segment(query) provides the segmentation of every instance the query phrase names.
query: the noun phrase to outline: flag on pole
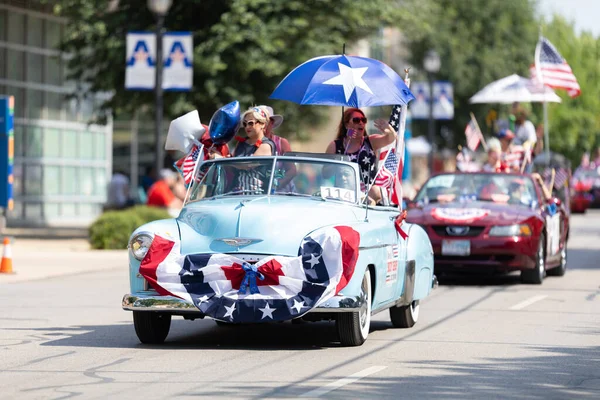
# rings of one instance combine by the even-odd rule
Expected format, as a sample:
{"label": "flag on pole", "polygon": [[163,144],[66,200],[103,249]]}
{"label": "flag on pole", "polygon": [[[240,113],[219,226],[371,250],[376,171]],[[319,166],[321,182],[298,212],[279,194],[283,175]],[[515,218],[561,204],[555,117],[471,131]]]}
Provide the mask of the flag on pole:
{"label": "flag on pole", "polygon": [[551,42],[546,38],[541,36],[536,47],[535,54],[535,64],[531,68],[532,79],[537,79],[545,85],[554,89],[565,89],[571,98],[575,98],[581,94],[580,87],[574,74],[571,68],[565,59],[560,54]]}
{"label": "flag on pole", "polygon": [[472,151],[475,151],[479,145],[480,141],[480,133],[478,132],[478,128],[473,120],[470,120],[466,127],[465,132],[466,139],[467,143],[467,147]]}
{"label": "flag on pole", "polygon": [[403,168],[404,150],[404,137],[403,132],[399,134],[399,129],[401,124],[402,108],[400,105],[394,105],[388,122],[397,133],[397,137],[395,141],[381,149],[379,159],[379,172],[374,183],[386,189],[391,203],[401,204],[402,199],[401,188]]}
{"label": "flag on pole", "polygon": [[182,173],[184,180],[185,185],[188,186],[191,182],[197,160],[201,150],[198,145],[194,145],[189,154],[175,162],[175,167]]}

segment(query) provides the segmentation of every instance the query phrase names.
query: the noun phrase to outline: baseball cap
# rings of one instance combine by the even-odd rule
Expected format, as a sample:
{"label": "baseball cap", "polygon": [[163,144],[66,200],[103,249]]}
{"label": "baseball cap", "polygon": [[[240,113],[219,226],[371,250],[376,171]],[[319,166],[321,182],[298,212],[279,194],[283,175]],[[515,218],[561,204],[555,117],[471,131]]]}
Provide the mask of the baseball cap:
{"label": "baseball cap", "polygon": [[283,116],[274,114],[274,111],[272,107],[264,105],[261,105],[258,107],[266,109],[268,113],[271,117],[272,120],[273,118],[273,129],[278,128],[276,127],[280,126],[283,121]]}
{"label": "baseball cap", "polygon": [[513,139],[515,136],[513,132],[509,129],[502,129],[498,132],[497,137],[500,139],[506,138],[509,139]]}
{"label": "baseball cap", "polygon": [[159,171],[159,175],[160,179],[164,179],[175,178],[177,177],[177,173],[174,171],[170,169],[164,168],[166,169],[162,169]]}

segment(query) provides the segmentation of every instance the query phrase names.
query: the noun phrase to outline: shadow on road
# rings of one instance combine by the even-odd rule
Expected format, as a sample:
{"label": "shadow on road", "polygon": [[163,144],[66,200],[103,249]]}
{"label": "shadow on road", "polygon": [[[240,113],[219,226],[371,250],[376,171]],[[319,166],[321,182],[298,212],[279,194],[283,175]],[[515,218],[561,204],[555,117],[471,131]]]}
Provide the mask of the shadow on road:
{"label": "shadow on road", "polygon": [[217,326],[215,322],[209,319],[203,320],[187,321],[177,317],[173,317],[170,333],[165,343],[161,345],[145,345],[140,343],[135,333],[133,323],[120,325],[89,325],[65,327],[26,328],[27,331],[43,331],[45,337],[62,336],[42,343],[41,346],[88,347],[123,348],[151,348],[176,350],[199,349],[240,349],[252,351],[285,350],[311,350],[329,347],[340,347],[334,322],[324,322],[292,324],[291,322],[247,325]]}

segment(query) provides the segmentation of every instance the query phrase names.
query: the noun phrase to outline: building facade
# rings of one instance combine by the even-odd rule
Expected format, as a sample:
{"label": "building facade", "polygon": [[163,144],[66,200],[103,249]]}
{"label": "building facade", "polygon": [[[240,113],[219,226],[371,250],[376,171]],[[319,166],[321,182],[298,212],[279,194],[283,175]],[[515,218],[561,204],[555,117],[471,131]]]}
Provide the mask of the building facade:
{"label": "building facade", "polygon": [[65,20],[52,14],[52,5],[40,5],[39,1],[0,0],[0,94],[15,96],[15,108],[14,209],[7,212],[8,226],[86,226],[99,215],[106,200],[106,189],[112,173],[112,122],[105,126],[88,125],[96,101],[78,98],[67,99],[67,94],[72,93],[76,83],[66,81],[66,56],[58,51],[57,47],[64,33]]}

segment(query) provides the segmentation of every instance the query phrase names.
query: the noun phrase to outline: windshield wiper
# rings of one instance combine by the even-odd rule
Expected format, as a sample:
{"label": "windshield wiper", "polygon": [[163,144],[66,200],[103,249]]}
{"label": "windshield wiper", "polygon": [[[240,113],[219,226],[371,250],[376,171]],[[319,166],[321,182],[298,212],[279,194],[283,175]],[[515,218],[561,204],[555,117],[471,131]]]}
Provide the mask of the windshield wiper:
{"label": "windshield wiper", "polygon": [[215,199],[220,198],[231,195],[244,194],[260,195],[264,195],[264,193],[260,192],[259,194],[257,190],[243,189],[245,190],[242,190],[234,191],[214,196],[210,198],[210,200],[214,200]]}
{"label": "windshield wiper", "polygon": [[327,201],[324,199],[320,196],[306,194],[294,192],[275,192],[274,195],[293,196],[304,197],[316,200],[323,201]]}

